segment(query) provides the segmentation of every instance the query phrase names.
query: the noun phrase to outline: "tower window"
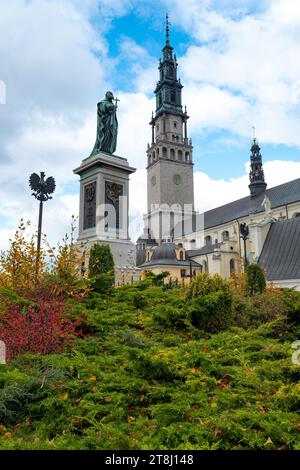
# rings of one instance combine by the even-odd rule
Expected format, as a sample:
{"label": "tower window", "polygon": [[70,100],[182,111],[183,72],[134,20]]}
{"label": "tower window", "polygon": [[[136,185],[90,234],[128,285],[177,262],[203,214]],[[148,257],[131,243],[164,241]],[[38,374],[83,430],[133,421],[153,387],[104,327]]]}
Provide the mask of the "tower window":
{"label": "tower window", "polygon": [[176,95],[175,91],[171,91],[171,103],[176,103]]}
{"label": "tower window", "polygon": [[225,231],[222,233],[222,237],[223,241],[228,241],[229,239],[229,232],[227,231]]}
{"label": "tower window", "polygon": [[167,148],[165,147],[164,146],[162,150],[163,158],[167,158]]}
{"label": "tower window", "polygon": [[175,153],[174,149],[170,149],[170,157],[173,161],[175,158]]}
{"label": "tower window", "polygon": [[173,124],[175,129],[177,128],[177,122],[173,122],[175,123]]}
{"label": "tower window", "polygon": [[231,259],[230,262],[230,275],[232,276],[235,272],[235,263],[234,259]]}
{"label": "tower window", "polygon": [[185,156],[185,160],[188,161],[190,160],[190,156],[189,152],[186,152]]}
{"label": "tower window", "polygon": [[206,236],[205,239],[205,245],[211,245],[212,244],[212,240],[211,236]]}
{"label": "tower window", "polygon": [[182,151],[180,150],[178,150],[178,160],[181,161],[182,161]]}

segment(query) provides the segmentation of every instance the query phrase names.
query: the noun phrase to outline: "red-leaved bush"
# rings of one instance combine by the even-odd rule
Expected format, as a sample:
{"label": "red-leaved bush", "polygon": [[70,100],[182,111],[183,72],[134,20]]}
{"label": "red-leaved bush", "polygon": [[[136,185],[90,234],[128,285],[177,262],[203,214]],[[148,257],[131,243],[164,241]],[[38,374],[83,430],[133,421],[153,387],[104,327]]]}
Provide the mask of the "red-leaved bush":
{"label": "red-leaved bush", "polygon": [[51,303],[41,300],[36,307],[23,307],[19,305],[11,305],[6,313],[1,317],[0,332],[0,339],[6,344],[7,356],[7,361],[9,361],[17,355],[27,353],[32,353],[47,354],[61,352],[65,343],[72,344],[72,337],[83,335],[79,329],[80,320],[73,321],[64,315],[64,304],[59,302]]}

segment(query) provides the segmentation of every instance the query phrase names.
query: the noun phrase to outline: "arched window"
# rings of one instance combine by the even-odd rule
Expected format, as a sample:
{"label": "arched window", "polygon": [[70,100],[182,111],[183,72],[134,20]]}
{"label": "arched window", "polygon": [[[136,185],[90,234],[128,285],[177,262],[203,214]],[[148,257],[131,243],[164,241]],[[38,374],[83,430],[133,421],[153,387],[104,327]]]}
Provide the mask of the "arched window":
{"label": "arched window", "polygon": [[189,152],[186,152],[185,155],[185,160],[188,161],[190,160],[190,156]]}
{"label": "arched window", "polygon": [[183,261],[184,259],[184,252],[182,251],[180,251],[180,261]]}
{"label": "arched window", "polygon": [[205,245],[211,245],[212,244],[212,240],[211,236],[206,236],[205,239]]}
{"label": "arched window", "polygon": [[222,233],[222,237],[223,241],[228,241],[229,239],[229,232],[227,231],[225,231]]}
{"label": "arched window", "polygon": [[300,217],[300,213],[298,212],[294,214],[293,217],[293,218],[297,218]]}
{"label": "arched window", "polygon": [[147,256],[147,260],[149,263],[150,259],[150,254],[148,251]]}
{"label": "arched window", "polygon": [[165,147],[164,146],[162,150],[163,158],[167,158],[167,148]]}
{"label": "arched window", "polygon": [[178,150],[178,160],[181,161],[182,161],[182,150]]}
{"label": "arched window", "polygon": [[148,155],[148,164],[149,166],[152,162],[151,159],[151,155]]}
{"label": "arched window", "polygon": [[155,153],[153,150],[152,157],[153,162],[155,159]]}
{"label": "arched window", "polygon": [[173,160],[175,160],[175,153],[174,149],[170,149],[170,158]]}
{"label": "arched window", "polygon": [[157,157],[158,159],[159,157],[159,149],[158,147],[156,151]]}
{"label": "arched window", "polygon": [[173,125],[176,130],[177,126],[177,124],[176,120],[173,124]]}
{"label": "arched window", "polygon": [[235,272],[235,261],[236,260],[232,259],[230,261],[230,275],[232,276]]}
{"label": "arched window", "polygon": [[179,243],[178,246],[182,248],[183,248],[183,244],[181,243]]}

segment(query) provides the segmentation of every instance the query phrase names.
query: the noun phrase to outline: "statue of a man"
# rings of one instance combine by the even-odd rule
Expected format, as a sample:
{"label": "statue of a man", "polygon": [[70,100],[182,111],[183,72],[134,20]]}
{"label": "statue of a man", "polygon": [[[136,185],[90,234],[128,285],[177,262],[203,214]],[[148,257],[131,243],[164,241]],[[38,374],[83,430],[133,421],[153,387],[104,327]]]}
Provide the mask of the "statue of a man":
{"label": "statue of a man", "polygon": [[113,154],[116,149],[117,143],[118,123],[116,114],[117,108],[117,104],[113,104],[114,98],[112,91],[108,91],[105,96],[105,99],[98,103],[97,108],[98,108],[97,115],[97,133],[96,142],[93,150],[90,156],[92,156],[102,151],[106,153]]}

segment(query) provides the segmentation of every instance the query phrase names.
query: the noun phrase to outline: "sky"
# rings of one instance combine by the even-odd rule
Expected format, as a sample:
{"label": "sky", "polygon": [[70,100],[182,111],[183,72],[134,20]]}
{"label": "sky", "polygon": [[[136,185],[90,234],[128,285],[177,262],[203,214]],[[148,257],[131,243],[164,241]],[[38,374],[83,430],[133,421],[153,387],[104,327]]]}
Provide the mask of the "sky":
{"label": "sky", "polygon": [[120,100],[118,113],[119,127],[117,154],[126,158],[138,171],[130,179],[130,232],[134,242],[142,230],[142,216],[146,210],[146,147],[151,138],[150,117],[155,107],[153,91],[158,79],[158,62],[165,39],[165,16],[167,11],[171,22],[170,41],[176,52],[183,89],[183,103],[187,105],[189,116],[189,136],[193,139],[194,153],[195,206],[200,212],[247,195],[250,151],[253,125],[262,151],[266,179],[269,187],[300,177],[300,1],[289,0],[159,0],[155,2],[143,0],[9,0],[0,1],[0,249],[6,249],[20,219],[31,220],[33,229],[37,227],[38,206],[29,189],[28,180],[31,173],[43,171],[56,178],[57,190],[52,200],[47,202],[43,227],[51,242],[59,241],[70,226],[71,215],[78,215],[79,197],[79,180],[72,172],[92,151],[96,135],[96,105],[110,88]]}

